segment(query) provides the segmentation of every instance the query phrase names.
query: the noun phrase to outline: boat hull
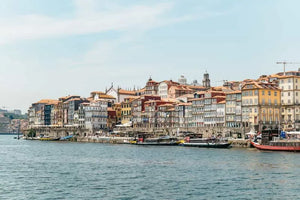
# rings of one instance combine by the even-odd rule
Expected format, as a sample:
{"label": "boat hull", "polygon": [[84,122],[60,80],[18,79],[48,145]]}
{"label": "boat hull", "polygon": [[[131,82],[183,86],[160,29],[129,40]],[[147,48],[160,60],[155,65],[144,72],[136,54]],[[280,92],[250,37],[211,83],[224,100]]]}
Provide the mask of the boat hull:
{"label": "boat hull", "polygon": [[179,144],[175,142],[173,143],[174,142],[168,143],[158,143],[152,142],[154,143],[150,142],[139,142],[135,144],[138,145],[142,145],[157,146],[176,146]]}
{"label": "boat hull", "polygon": [[231,144],[229,143],[184,143],[180,145],[183,145],[181,146],[192,147],[207,148],[230,148],[231,146]]}
{"label": "boat hull", "polygon": [[41,138],[38,140],[43,141],[57,141],[61,138]]}
{"label": "boat hull", "polygon": [[263,145],[259,144],[252,141],[250,141],[250,142],[256,149],[270,151],[292,151],[296,152],[294,151],[300,152],[300,146],[279,146]]}

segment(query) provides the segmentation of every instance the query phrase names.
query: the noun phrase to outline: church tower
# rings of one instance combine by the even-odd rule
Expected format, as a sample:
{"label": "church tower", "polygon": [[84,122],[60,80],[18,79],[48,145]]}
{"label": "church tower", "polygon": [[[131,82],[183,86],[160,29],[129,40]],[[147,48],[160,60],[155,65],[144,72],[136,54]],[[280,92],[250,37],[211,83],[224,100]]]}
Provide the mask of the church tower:
{"label": "church tower", "polygon": [[203,81],[202,82],[204,87],[208,89],[210,88],[210,83],[209,74],[206,72],[203,76]]}

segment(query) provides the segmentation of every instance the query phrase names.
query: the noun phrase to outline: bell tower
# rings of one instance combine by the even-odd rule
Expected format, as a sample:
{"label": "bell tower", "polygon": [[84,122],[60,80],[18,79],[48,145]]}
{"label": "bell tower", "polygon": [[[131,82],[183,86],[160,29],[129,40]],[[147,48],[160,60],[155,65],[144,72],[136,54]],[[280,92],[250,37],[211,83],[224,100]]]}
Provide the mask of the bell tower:
{"label": "bell tower", "polygon": [[210,87],[210,83],[209,74],[206,72],[208,71],[206,71],[203,76],[203,80],[202,83],[205,88],[209,89]]}

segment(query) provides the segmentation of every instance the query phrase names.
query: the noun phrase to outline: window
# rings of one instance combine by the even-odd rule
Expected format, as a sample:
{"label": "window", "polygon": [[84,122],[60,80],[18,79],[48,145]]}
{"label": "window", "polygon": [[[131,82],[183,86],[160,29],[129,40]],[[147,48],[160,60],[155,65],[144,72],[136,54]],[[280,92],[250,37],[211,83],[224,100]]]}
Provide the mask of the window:
{"label": "window", "polygon": [[288,87],[290,91],[291,87],[291,86],[289,85]]}
{"label": "window", "polygon": [[288,92],[288,96],[290,96],[290,92]]}
{"label": "window", "polygon": [[263,105],[265,105],[265,99],[263,99],[262,102]]}
{"label": "window", "polygon": [[254,95],[258,95],[258,90],[255,90],[254,93]]}
{"label": "window", "polygon": [[275,90],[274,95],[275,96],[277,96],[277,92]]}
{"label": "window", "polygon": [[266,92],[262,91],[262,95],[266,94],[264,93]]}

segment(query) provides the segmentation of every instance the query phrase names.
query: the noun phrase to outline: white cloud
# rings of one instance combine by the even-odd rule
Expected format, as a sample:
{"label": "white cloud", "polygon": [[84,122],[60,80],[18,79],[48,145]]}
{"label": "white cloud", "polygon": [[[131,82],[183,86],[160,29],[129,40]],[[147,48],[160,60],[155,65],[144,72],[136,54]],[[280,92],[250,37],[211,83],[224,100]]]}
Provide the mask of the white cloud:
{"label": "white cloud", "polygon": [[59,19],[41,15],[29,15],[19,16],[12,19],[0,19],[0,44],[27,39],[38,39],[54,37],[58,37],[72,35],[77,35],[103,32],[106,31],[124,31],[133,28],[139,27],[139,29],[147,29],[160,24],[161,22],[160,17],[172,8],[172,4],[158,4],[151,6],[134,6],[123,8],[113,7],[107,10],[101,10],[97,12],[93,8],[94,1],[76,1],[76,16],[71,19]]}

